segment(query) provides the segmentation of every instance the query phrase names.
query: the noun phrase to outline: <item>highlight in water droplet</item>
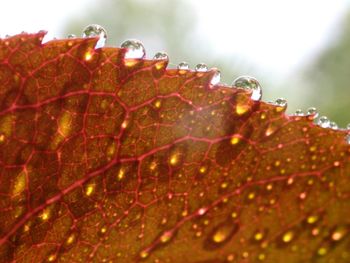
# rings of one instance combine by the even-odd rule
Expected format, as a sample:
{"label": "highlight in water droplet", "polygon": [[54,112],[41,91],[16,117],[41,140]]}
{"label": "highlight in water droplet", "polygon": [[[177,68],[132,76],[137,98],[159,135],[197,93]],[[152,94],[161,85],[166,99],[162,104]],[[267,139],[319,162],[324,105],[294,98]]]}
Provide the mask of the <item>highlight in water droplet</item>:
{"label": "highlight in water droplet", "polygon": [[107,38],[107,33],[105,29],[101,26],[96,24],[91,24],[87,26],[86,26],[83,31],[83,37],[94,37],[98,36],[99,38],[98,42],[96,44],[95,48],[100,48],[104,46]]}
{"label": "highlight in water droplet", "polygon": [[125,59],[140,59],[145,57],[146,52],[142,42],[136,39],[131,39],[124,41],[121,45],[121,47],[127,49],[126,53],[125,54]]}
{"label": "highlight in water droplet", "polygon": [[254,78],[249,76],[240,76],[233,81],[232,85],[237,88],[245,89],[251,91],[252,91],[251,98],[253,100],[258,101],[261,99],[262,95],[262,89],[259,82]]}
{"label": "highlight in water droplet", "polygon": [[195,70],[195,71],[200,72],[204,72],[208,71],[208,69],[207,65],[203,63],[200,63],[196,65]]}

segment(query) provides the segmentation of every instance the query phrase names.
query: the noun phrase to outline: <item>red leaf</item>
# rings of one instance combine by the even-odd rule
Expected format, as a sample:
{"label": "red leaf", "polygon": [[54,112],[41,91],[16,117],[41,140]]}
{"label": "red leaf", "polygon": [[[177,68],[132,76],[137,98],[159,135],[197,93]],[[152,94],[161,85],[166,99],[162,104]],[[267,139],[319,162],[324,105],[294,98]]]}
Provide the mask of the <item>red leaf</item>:
{"label": "red leaf", "polygon": [[1,40],[0,45],[0,236],[0,262],[42,262],[47,261],[70,262],[133,262],[137,261],[160,262],[350,262],[350,201],[349,165],[350,147],[345,141],[346,131],[321,128],[313,124],[311,117],[286,116],[283,108],[250,99],[250,94],[243,90],[210,84],[214,71],[200,73],[184,70],[166,69],[166,61],[123,60],[125,49],[110,48],[94,49],[97,38],[56,40],[41,45],[44,32],[33,35],[24,34]]}

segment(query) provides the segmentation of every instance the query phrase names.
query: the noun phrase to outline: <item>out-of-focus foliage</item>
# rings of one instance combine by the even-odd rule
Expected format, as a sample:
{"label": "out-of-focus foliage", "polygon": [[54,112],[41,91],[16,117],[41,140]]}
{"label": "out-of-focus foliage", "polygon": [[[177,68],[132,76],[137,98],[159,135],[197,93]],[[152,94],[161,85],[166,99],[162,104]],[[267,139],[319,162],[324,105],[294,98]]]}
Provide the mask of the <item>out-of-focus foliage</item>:
{"label": "out-of-focus foliage", "polygon": [[330,119],[335,121],[342,126],[344,126],[350,122],[350,12],[342,23],[342,27],[334,36],[334,41],[330,41],[329,47],[327,48],[310,64],[309,69],[306,70],[304,78],[306,79],[305,89],[308,89],[308,101],[318,106],[322,110],[322,114],[326,114]]}

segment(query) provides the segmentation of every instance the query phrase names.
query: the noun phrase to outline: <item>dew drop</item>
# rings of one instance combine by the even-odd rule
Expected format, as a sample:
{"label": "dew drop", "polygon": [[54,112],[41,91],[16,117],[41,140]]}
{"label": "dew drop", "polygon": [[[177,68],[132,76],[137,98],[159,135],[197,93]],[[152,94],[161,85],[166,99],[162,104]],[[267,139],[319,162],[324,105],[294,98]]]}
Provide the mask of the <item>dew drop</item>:
{"label": "dew drop", "polygon": [[216,71],[213,76],[210,83],[213,85],[215,85],[219,83],[221,78],[221,75],[220,71]]}
{"label": "dew drop", "polygon": [[101,26],[96,24],[89,24],[83,31],[83,37],[87,38],[88,37],[94,37],[98,36],[99,38],[98,42],[96,44],[95,48],[100,48],[104,46],[107,38],[107,33],[105,29]]}
{"label": "dew drop", "polygon": [[173,236],[173,232],[171,231],[167,231],[165,232],[161,235],[160,240],[162,243],[166,243],[170,241]]}
{"label": "dew drop", "polygon": [[262,232],[256,232],[254,236],[254,240],[259,241],[261,241],[263,239],[264,235]]}
{"label": "dew drop", "polygon": [[318,216],[316,215],[312,215],[307,218],[307,223],[309,224],[313,224],[317,222],[318,220]]}
{"label": "dew drop", "polygon": [[317,124],[323,128],[327,128],[330,127],[330,123],[329,119],[325,116],[321,116],[318,121]]}
{"label": "dew drop", "polygon": [[331,239],[334,241],[339,241],[344,238],[345,235],[347,234],[348,230],[345,226],[339,226],[332,232]]}
{"label": "dew drop", "polygon": [[251,98],[253,100],[258,101],[261,99],[262,95],[262,89],[259,83],[255,78],[248,76],[240,76],[234,80],[232,84],[234,87],[243,89],[250,90],[252,91]]}
{"label": "dew drop", "polygon": [[291,231],[287,231],[283,236],[282,238],[283,242],[288,243],[292,241],[294,236],[294,233]]}
{"label": "dew drop", "polygon": [[337,130],[338,129],[338,125],[334,122],[330,122],[329,124],[329,128],[334,129],[332,130]]}
{"label": "dew drop", "polygon": [[317,250],[317,254],[320,256],[323,256],[327,254],[327,249],[325,247],[321,247]]}
{"label": "dew drop", "polygon": [[177,67],[179,70],[189,70],[189,64],[186,62],[180,62]]}
{"label": "dew drop", "polygon": [[168,60],[169,58],[166,52],[160,51],[162,52],[158,52],[154,55],[153,59],[156,60]]}
{"label": "dew drop", "polygon": [[141,41],[134,39],[130,39],[125,41],[121,44],[121,47],[127,49],[126,53],[125,54],[125,59],[140,59],[145,57],[146,52],[144,47]]}
{"label": "dew drop", "polygon": [[200,63],[196,65],[195,70],[195,71],[200,72],[204,72],[208,71],[208,69],[207,65],[203,63]]}
{"label": "dew drop", "polygon": [[76,38],[76,35],[74,34],[70,34],[66,37],[70,39]]}
{"label": "dew drop", "polygon": [[314,119],[318,117],[318,112],[316,108],[314,107],[310,107],[309,109],[308,107],[307,114],[307,115],[312,117]]}
{"label": "dew drop", "polygon": [[287,107],[287,100],[283,98],[280,98],[276,99],[274,103],[276,106],[284,108]]}
{"label": "dew drop", "polygon": [[209,241],[210,242],[208,245],[217,247],[224,244],[231,239],[234,234],[238,232],[239,228],[239,225],[235,223],[229,222],[224,222],[216,227],[213,231],[214,232],[210,235],[211,237]]}
{"label": "dew drop", "polygon": [[301,109],[297,109],[294,114],[296,116],[304,116],[304,113]]}

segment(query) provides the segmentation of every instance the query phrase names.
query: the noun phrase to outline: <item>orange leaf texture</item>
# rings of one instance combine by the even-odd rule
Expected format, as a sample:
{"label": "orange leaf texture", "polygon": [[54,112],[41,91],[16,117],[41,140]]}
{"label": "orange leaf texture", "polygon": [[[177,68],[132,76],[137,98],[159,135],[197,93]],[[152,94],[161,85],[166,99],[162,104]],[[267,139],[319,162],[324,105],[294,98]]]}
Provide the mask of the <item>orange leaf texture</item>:
{"label": "orange leaf texture", "polygon": [[211,83],[217,70],[199,71],[167,68],[167,58],[154,60],[126,58],[127,49],[109,47],[95,48],[97,37],[55,40],[42,44],[45,31],[34,34],[22,34],[0,40],[0,262],[192,262],[205,263],[238,262],[317,262],[338,263],[350,261],[350,146],[346,140],[347,130],[324,128],[314,124],[314,115],[290,116],[285,113],[286,107],[252,99],[250,90]]}

